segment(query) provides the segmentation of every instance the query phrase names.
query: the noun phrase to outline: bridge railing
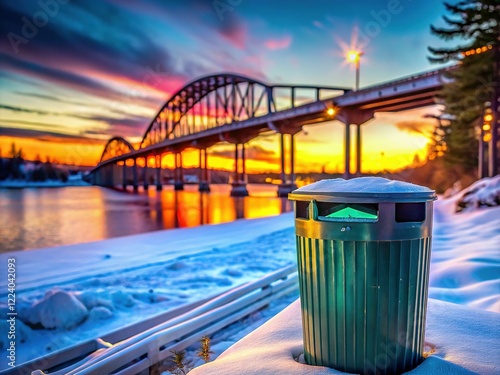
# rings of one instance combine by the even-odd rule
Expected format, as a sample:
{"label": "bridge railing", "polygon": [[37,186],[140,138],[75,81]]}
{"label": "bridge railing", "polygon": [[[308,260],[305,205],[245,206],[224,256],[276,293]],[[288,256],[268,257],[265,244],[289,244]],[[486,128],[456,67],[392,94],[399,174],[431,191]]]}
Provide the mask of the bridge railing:
{"label": "bridge railing", "polygon": [[272,96],[274,101],[274,105],[273,112],[279,111],[314,102],[334,97],[352,90],[351,88],[341,87],[322,86],[304,85],[277,85],[269,86],[272,92]]}
{"label": "bridge railing", "polygon": [[[298,289],[298,278],[295,265],[290,265],[267,275],[256,281],[245,284],[229,291],[178,317],[165,322],[123,341],[109,347],[89,356],[72,366],[50,373],[51,375],[102,374],[127,375],[143,373],[143,371],[155,372],[158,364],[165,359],[171,357],[173,351],[183,350],[201,339],[202,336],[210,335],[268,305],[273,300],[288,294]],[[31,375],[44,375],[49,373],[38,370]]]}

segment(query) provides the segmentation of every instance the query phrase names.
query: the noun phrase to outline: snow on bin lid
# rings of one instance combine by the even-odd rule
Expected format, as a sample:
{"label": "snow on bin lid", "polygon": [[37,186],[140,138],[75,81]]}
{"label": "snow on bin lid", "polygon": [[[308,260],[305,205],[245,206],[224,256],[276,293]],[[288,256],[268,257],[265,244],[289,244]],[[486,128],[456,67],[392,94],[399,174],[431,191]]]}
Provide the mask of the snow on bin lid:
{"label": "snow on bin lid", "polygon": [[379,177],[362,177],[348,180],[340,179],[342,178],[322,180],[309,185],[304,186],[290,193],[289,199],[294,200],[305,200],[314,199],[320,201],[336,201],[348,198],[353,198],[356,202],[391,201],[419,201],[436,200],[435,192],[429,188],[405,182],[386,179]]}

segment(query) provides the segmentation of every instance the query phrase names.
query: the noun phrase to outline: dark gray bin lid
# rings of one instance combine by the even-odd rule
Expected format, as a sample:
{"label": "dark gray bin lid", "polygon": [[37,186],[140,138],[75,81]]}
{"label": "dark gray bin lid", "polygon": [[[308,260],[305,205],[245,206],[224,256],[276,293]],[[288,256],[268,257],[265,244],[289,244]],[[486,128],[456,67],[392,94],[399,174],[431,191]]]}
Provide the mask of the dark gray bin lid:
{"label": "dark gray bin lid", "polygon": [[421,202],[432,201],[437,199],[435,191],[425,187],[405,182],[378,177],[362,177],[346,180],[342,178],[322,180],[309,185],[304,186],[291,192],[288,197],[290,200],[305,201],[309,201],[314,200],[322,202],[363,203],[396,202]]}

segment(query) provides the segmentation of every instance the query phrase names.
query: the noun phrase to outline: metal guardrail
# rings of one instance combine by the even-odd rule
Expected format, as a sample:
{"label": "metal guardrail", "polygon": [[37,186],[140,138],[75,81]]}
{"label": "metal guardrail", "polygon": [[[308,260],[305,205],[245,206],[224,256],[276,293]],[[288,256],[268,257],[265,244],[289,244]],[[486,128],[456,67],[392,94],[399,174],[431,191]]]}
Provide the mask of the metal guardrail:
{"label": "metal guardrail", "polygon": [[259,279],[228,291],[179,316],[157,325],[145,331],[113,345],[101,342],[102,348],[76,363],[68,367],[50,373],[39,370],[33,371],[32,375],[67,375],[100,374],[129,375],[154,371],[154,367],[163,360],[171,356],[171,351],[184,349],[196,342],[203,336],[212,334],[245,317],[267,305],[272,301],[297,289],[298,284],[295,264],[271,273]]}
{"label": "metal guardrail", "polygon": [[98,338],[79,343],[66,348],[55,351],[43,357],[38,357],[23,363],[13,369],[5,370],[0,370],[0,375],[21,375],[29,374],[33,371],[39,369],[50,372],[52,372],[60,368],[66,368],[75,363],[80,359],[90,355],[100,349],[107,347],[104,343],[114,343],[125,340],[152,327],[172,319],[194,309],[199,306],[219,296],[221,294],[216,294],[195,302],[181,305],[163,313],[159,314],[138,322],[130,324],[105,334]]}

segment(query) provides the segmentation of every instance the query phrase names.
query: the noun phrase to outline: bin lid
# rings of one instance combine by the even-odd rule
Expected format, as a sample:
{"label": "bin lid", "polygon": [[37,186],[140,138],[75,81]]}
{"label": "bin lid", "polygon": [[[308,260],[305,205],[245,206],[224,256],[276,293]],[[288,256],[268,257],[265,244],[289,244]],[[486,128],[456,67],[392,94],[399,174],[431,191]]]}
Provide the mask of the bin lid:
{"label": "bin lid", "polygon": [[322,180],[309,185],[304,186],[291,192],[288,197],[291,200],[308,201],[312,200],[328,202],[340,202],[351,203],[355,202],[364,203],[393,202],[420,202],[433,200],[437,199],[435,191],[426,187],[404,182],[378,177],[361,177],[348,180],[340,178]]}

